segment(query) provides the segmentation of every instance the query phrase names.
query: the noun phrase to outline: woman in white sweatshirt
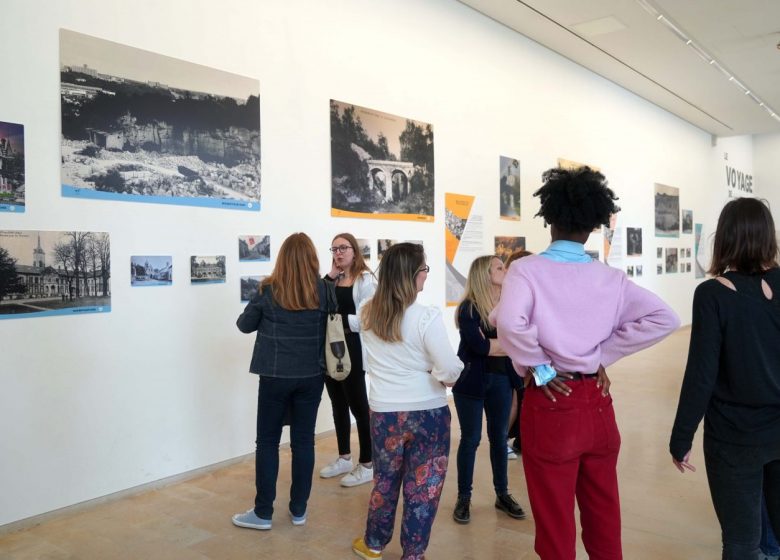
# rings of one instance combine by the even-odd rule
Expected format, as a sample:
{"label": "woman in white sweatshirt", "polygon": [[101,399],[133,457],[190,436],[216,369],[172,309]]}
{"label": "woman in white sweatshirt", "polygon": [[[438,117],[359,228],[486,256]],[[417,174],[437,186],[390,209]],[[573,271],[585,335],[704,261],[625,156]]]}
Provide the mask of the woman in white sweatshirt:
{"label": "woman in white sweatshirt", "polygon": [[429,269],[422,246],[403,242],[390,248],[383,256],[378,275],[378,287],[373,297],[364,303],[359,311],[366,369],[370,380],[369,402],[371,411],[371,432],[374,467],[374,486],[371,493],[365,535],[353,540],[353,551],[363,559],[381,559],[381,552],[391,539],[400,491],[403,487],[404,505],[401,533],[402,560],[422,559],[428,543],[447,469],[450,444],[450,413],[447,403],[445,386],[453,386],[464,366],[450,344],[439,308],[416,303],[417,294],[422,291]]}

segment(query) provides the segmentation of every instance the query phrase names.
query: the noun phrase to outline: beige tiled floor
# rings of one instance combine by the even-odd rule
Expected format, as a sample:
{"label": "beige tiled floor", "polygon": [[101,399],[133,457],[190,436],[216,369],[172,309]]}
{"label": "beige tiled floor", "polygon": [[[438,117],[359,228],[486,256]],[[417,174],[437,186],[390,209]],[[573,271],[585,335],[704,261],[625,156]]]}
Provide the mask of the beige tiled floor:
{"label": "beige tiled floor", "polygon": [[[369,485],[345,490],[335,481],[315,478],[308,525],[294,528],[286,516],[286,496],[289,485],[290,451],[282,450],[278,498],[273,530],[266,532],[235,528],[230,521],[231,514],[248,509],[253,502],[253,462],[248,460],[187,481],[54,518],[35,527],[0,536],[0,559],[77,559],[92,560],[182,559],[217,560],[310,558],[325,559],[351,558],[350,541],[363,531]],[[683,329],[655,348],[628,359],[610,369],[623,444],[619,466],[623,512],[623,540],[626,560],[709,560],[720,557],[719,529],[710,504],[698,439],[692,461],[702,468],[695,474],[679,475],[672,465],[666,448],[687,348],[688,331]],[[534,520],[516,521],[494,510],[486,441],[479,447],[471,523],[460,527],[450,519],[456,495],[455,453],[459,428],[454,420],[451,467],[427,555],[428,559],[516,559],[537,558],[533,551]],[[520,460],[509,462],[510,487],[523,506],[528,505]],[[317,441],[317,470],[335,456],[335,435]],[[387,560],[401,557],[397,536],[384,553]],[[587,558],[580,546],[577,557]]]}

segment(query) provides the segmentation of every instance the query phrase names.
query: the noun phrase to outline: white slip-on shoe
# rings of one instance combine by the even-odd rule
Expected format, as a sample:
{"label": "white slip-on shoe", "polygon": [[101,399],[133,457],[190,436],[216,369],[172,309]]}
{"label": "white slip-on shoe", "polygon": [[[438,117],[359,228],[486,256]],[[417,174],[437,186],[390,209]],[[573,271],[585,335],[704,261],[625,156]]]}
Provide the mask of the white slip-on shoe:
{"label": "white slip-on shoe", "polygon": [[362,464],[358,463],[358,465],[348,474],[341,479],[340,484],[344,487],[352,487],[361,485],[367,483],[372,482],[373,478],[373,467],[366,467]]}
{"label": "white slip-on shoe", "polygon": [[320,470],[320,477],[325,478],[330,478],[351,472],[354,466],[351,460],[338,457],[337,459]]}

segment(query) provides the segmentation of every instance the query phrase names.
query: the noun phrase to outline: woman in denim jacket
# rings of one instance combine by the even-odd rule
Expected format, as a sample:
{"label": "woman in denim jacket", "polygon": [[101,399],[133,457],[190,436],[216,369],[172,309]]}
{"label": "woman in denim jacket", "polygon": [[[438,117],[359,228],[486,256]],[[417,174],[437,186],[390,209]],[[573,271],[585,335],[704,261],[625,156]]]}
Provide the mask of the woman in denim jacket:
{"label": "woman in denim jacket", "polygon": [[232,517],[236,526],[265,530],[271,529],[279,461],[279,445],[286,410],[290,411],[290,443],[292,454],[292,482],[290,491],[289,512],[293,525],[305,525],[307,505],[311,490],[314,464],[314,427],[323,389],[325,368],[324,347],[326,316],[326,285],[319,277],[319,264],[313,243],[305,233],[295,233],[287,238],[281,246],[274,270],[261,284],[260,289],[237,320],[237,327],[244,333],[257,332],[250,370],[259,376],[256,453],[256,495],[254,508]]}

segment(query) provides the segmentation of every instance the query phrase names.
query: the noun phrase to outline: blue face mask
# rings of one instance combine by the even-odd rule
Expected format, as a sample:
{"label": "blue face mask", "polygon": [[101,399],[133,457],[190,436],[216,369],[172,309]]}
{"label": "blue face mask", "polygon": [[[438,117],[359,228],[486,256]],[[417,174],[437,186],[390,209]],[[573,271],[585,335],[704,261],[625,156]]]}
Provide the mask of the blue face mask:
{"label": "blue face mask", "polygon": [[556,377],[557,373],[555,369],[550,365],[545,364],[537,366],[532,369],[532,374],[537,386],[543,386]]}

